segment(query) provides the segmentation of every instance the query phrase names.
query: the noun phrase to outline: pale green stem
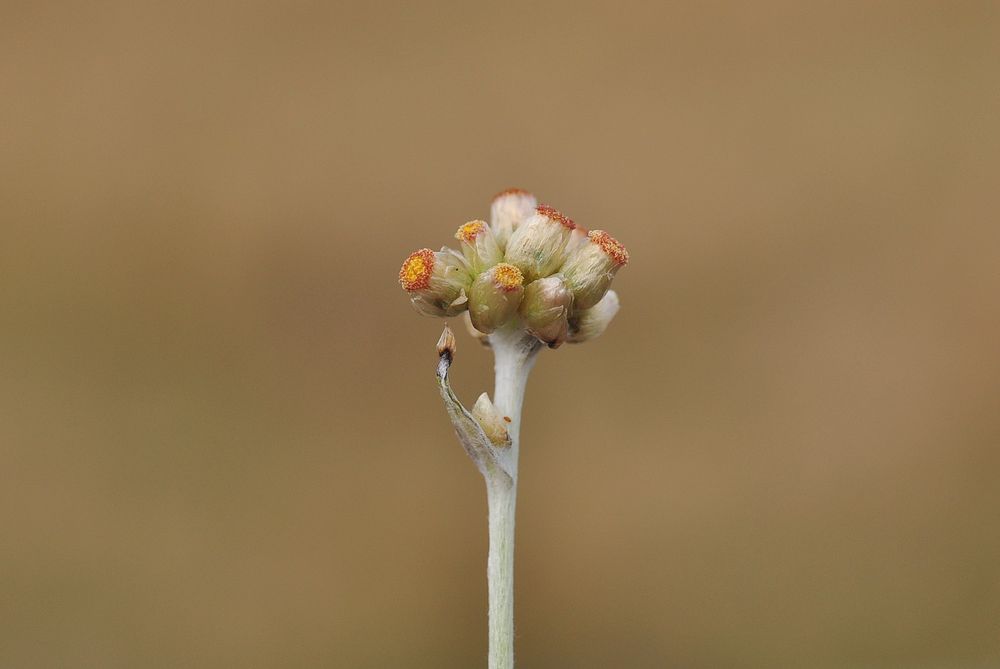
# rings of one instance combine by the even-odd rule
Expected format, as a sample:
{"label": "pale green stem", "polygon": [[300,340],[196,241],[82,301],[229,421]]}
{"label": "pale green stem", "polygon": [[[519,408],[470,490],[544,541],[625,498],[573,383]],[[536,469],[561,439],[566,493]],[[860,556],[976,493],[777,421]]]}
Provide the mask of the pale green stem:
{"label": "pale green stem", "polygon": [[511,439],[511,476],[497,475],[487,470],[486,477],[489,518],[488,588],[489,592],[489,669],[511,669],[514,664],[513,644],[514,640],[513,614],[514,540],[520,419],[526,383],[540,346],[536,340],[518,329],[499,331],[490,336],[490,341],[495,357],[495,377],[494,404],[501,414],[511,419],[508,428]]}

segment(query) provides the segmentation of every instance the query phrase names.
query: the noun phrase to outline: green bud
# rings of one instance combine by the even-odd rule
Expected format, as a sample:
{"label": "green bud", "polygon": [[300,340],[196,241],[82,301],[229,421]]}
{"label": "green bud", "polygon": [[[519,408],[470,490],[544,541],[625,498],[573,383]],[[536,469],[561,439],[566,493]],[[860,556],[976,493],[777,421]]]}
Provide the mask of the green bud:
{"label": "green bud", "polygon": [[485,222],[477,220],[468,222],[460,227],[454,236],[460,240],[463,254],[474,275],[478,274],[503,261],[503,253],[498,245],[491,229]]}
{"label": "green bud", "polygon": [[570,320],[570,327],[568,341],[572,343],[581,343],[597,337],[603,333],[619,309],[619,300],[615,291],[609,290],[597,304],[589,309],[575,313]]}
{"label": "green bud", "polygon": [[473,281],[469,295],[470,299],[469,310],[471,321],[474,328],[488,335],[503,325],[516,314],[524,292],[522,272],[516,267],[506,263],[500,263],[481,274]]}
{"label": "green bud", "polygon": [[505,249],[512,232],[526,219],[534,213],[537,201],[533,194],[518,188],[509,188],[496,195],[491,203],[490,226],[501,249]]}
{"label": "green bud", "polygon": [[577,244],[560,270],[566,277],[575,298],[575,309],[587,309],[597,304],[607,292],[617,271],[628,262],[628,253],[624,246],[604,231],[595,230],[588,233],[587,240]]}
{"label": "green bud", "polygon": [[505,256],[507,262],[519,268],[528,282],[550,275],[562,265],[565,259],[565,249],[572,230],[576,227],[573,221],[553,208],[546,206],[538,206],[533,215],[518,226],[511,235],[506,247]]}
{"label": "green bud", "polygon": [[534,281],[526,287],[519,311],[527,330],[538,339],[548,344],[550,348],[556,348],[566,340],[568,335],[568,316],[573,304],[573,296],[564,277],[559,274]]}
{"label": "green bud", "polygon": [[491,346],[488,335],[485,334],[479,331],[472,325],[471,318],[468,311],[465,311],[461,316],[463,324],[468,334],[482,345],[488,348]]}

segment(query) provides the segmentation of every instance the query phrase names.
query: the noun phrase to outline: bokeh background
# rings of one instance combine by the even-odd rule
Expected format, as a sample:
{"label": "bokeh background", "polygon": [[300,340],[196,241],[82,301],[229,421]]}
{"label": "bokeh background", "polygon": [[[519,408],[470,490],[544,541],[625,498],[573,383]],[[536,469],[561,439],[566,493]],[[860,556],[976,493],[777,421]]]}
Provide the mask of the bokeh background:
{"label": "bokeh background", "polygon": [[[0,10],[0,667],[213,667],[461,668],[485,666],[485,497],[481,480],[454,439],[434,387],[435,345],[442,323],[413,313],[395,279],[400,262],[412,248],[443,245],[464,220],[485,216],[492,193],[509,186],[527,187],[589,228],[606,228],[630,247],[633,263],[615,281],[624,307],[610,330],[594,343],[542,353],[527,393],[518,516],[517,647],[519,666],[540,668],[769,667],[1000,667],[1000,131],[1000,5],[993,2],[744,3],[8,2]],[[490,355],[460,333],[455,386],[469,401],[492,384]]]}

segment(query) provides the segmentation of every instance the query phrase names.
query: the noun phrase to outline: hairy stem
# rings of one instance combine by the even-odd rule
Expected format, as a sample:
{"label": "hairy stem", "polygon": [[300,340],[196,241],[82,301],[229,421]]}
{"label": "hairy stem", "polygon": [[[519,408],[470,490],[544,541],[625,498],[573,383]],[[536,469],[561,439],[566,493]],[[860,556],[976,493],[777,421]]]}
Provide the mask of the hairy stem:
{"label": "hairy stem", "polygon": [[511,471],[509,477],[496,475],[488,471],[486,477],[489,523],[488,583],[489,595],[489,669],[511,669],[514,663],[513,644],[513,612],[514,539],[520,418],[526,384],[540,346],[536,340],[518,329],[499,331],[490,336],[490,342],[495,354],[495,377],[494,404],[503,415],[509,418],[508,431],[511,437]]}

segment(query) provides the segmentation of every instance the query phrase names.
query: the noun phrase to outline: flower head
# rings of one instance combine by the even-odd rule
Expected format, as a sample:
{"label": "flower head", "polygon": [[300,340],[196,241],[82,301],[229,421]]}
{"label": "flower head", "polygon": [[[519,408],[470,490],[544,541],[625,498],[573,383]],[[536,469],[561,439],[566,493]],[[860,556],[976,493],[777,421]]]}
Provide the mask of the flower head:
{"label": "flower head", "polygon": [[471,283],[471,275],[463,257],[451,249],[443,248],[439,253],[425,248],[413,252],[406,258],[399,272],[400,285],[411,295],[411,300],[417,310],[426,315],[439,316],[455,316],[467,308],[467,291]]}
{"label": "flower head", "polygon": [[442,317],[464,314],[470,328],[488,344],[490,334],[501,328],[522,329],[554,349],[565,341],[582,342],[602,333],[618,309],[618,298],[609,288],[616,273],[630,261],[627,249],[606,231],[584,229],[554,207],[538,204],[532,193],[512,187],[496,195],[491,203],[490,222],[475,219],[459,226],[454,235],[461,247],[458,251],[446,247],[437,252],[424,248],[410,254],[399,271],[400,284],[420,313]]}
{"label": "flower head", "polygon": [[629,255],[624,246],[604,231],[594,230],[588,233],[586,242],[580,243],[569,256],[561,269],[574,295],[576,307],[581,310],[589,308],[598,303],[607,291],[617,271],[628,263]]}
{"label": "flower head", "polygon": [[469,314],[474,328],[486,334],[491,333],[511,319],[516,313],[524,292],[522,274],[518,268],[506,263],[499,263],[474,279],[470,292]]}
{"label": "flower head", "polygon": [[532,214],[537,204],[535,196],[525,190],[518,188],[508,188],[494,196],[491,204],[490,225],[501,249],[504,249],[513,231],[528,217]]}
{"label": "flower head", "polygon": [[565,278],[561,275],[554,275],[536,280],[527,286],[520,307],[519,312],[529,332],[552,348],[556,348],[566,340],[568,333],[568,319],[573,303],[573,296],[567,285]]}
{"label": "flower head", "polygon": [[508,242],[505,253],[506,261],[519,267],[529,282],[550,275],[562,265],[565,259],[565,249],[571,233],[576,227],[574,221],[552,207],[541,205],[535,208],[535,213],[514,230]]}
{"label": "flower head", "polygon": [[473,273],[477,274],[503,260],[503,254],[490,227],[482,220],[473,220],[459,227],[455,234],[456,239],[460,240],[463,254]]}
{"label": "flower head", "polygon": [[568,341],[572,343],[581,343],[600,336],[606,329],[619,309],[619,300],[615,291],[609,290],[597,304],[590,308],[574,314],[570,321],[570,327]]}

